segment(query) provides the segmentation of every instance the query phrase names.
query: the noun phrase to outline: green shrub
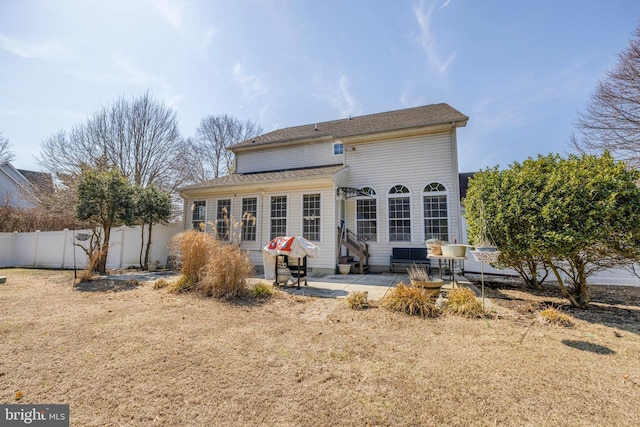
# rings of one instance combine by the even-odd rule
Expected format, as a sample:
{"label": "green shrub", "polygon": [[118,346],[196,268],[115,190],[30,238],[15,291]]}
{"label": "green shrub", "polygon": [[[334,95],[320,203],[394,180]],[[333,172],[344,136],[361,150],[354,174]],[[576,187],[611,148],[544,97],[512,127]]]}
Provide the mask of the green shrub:
{"label": "green shrub", "polygon": [[275,291],[273,286],[263,282],[259,282],[249,288],[248,293],[250,297],[257,298],[269,298],[273,296]]}
{"label": "green shrub", "polygon": [[561,311],[552,307],[550,307],[540,312],[539,317],[542,323],[547,324],[557,325],[567,327],[572,327],[575,323],[572,317]]}
{"label": "green shrub", "polygon": [[484,311],[481,302],[477,299],[475,294],[471,289],[463,287],[458,287],[451,290],[448,294],[448,298],[445,304],[447,313],[459,315],[470,318],[478,318],[484,316]]}
{"label": "green shrub", "polygon": [[408,286],[401,283],[387,293],[381,302],[382,306],[393,311],[397,311],[412,315],[417,315],[423,318],[428,317],[435,317],[439,315],[440,311],[434,304],[431,296],[422,288]]}
{"label": "green shrub", "polygon": [[348,306],[353,309],[358,310],[364,309],[368,307],[368,292],[362,291],[355,291],[349,293],[346,299]]}

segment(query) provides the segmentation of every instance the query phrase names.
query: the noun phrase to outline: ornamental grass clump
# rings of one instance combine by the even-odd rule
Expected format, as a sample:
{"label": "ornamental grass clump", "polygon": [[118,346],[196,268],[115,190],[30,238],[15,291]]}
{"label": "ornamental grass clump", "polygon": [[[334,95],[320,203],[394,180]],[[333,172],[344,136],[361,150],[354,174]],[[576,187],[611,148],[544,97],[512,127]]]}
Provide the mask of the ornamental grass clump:
{"label": "ornamental grass clump", "polygon": [[349,307],[355,310],[360,310],[368,308],[369,305],[368,300],[368,292],[364,291],[355,291],[349,293],[346,299],[347,303]]}
{"label": "ornamental grass clump", "polygon": [[253,265],[248,256],[242,249],[235,245],[224,244],[218,246],[217,250],[212,252],[205,266],[203,275],[200,281],[196,285],[196,290],[206,296],[211,296],[224,299],[232,299],[242,297],[247,294],[247,286],[246,281],[253,273]]}
{"label": "ornamental grass clump", "polygon": [[177,235],[172,241],[172,252],[180,262],[182,276],[173,284],[168,287],[169,291],[174,293],[195,291],[207,296],[212,296],[218,298],[230,299],[247,295],[246,280],[253,272],[253,265],[245,252],[236,245],[227,243],[215,238],[214,234],[192,230]]}
{"label": "ornamental grass clump", "polygon": [[411,281],[422,282],[429,282],[430,280],[427,270],[423,267],[420,267],[415,264],[413,264],[407,271],[408,276]]}
{"label": "ornamental grass clump", "polygon": [[459,287],[451,290],[448,294],[448,298],[445,304],[446,312],[449,313],[469,318],[480,318],[484,316],[484,311],[481,302],[477,299],[475,294],[470,288]]}
{"label": "ornamental grass clump", "polygon": [[546,324],[556,325],[566,327],[571,327],[575,325],[573,318],[567,314],[559,310],[552,307],[549,307],[544,310],[540,312],[539,317],[541,323]]}
{"label": "ornamental grass clump", "polygon": [[177,234],[171,241],[171,248],[172,252],[181,263],[181,274],[189,279],[186,281],[192,284],[199,283],[204,276],[206,268],[213,254],[218,250],[222,243],[209,233],[193,230]]}
{"label": "ornamental grass clump", "polygon": [[266,299],[270,298],[274,295],[275,291],[274,287],[272,285],[262,282],[260,282],[248,288],[248,293],[250,297],[258,299]]}
{"label": "ornamental grass clump", "polygon": [[170,282],[164,279],[158,279],[160,280],[156,280],[153,284],[153,288],[154,290],[166,288],[170,286]]}
{"label": "ornamental grass clump", "polygon": [[401,283],[389,291],[381,301],[381,305],[389,310],[401,312],[411,315],[419,316],[423,318],[430,317],[437,317],[440,313],[440,309],[435,306],[431,296],[424,289],[410,286]]}
{"label": "ornamental grass clump", "polygon": [[194,284],[193,279],[188,276],[182,275],[174,282],[167,286],[168,292],[173,293],[180,293],[189,292],[194,289]]}

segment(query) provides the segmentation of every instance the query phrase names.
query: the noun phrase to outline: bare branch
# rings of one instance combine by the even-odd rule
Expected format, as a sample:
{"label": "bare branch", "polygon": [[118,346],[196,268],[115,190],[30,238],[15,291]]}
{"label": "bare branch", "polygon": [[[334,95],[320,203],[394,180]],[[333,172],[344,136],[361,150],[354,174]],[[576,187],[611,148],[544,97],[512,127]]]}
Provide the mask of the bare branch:
{"label": "bare branch", "polygon": [[203,118],[198,126],[196,139],[188,141],[190,156],[190,164],[193,168],[188,178],[193,182],[203,181],[226,175],[230,171],[233,160],[231,152],[226,149],[231,145],[240,142],[262,133],[262,129],[255,123],[248,120],[244,122],[231,116],[226,115],[214,116],[210,115]]}
{"label": "bare branch", "polygon": [[623,160],[634,166],[640,166],[640,26],[634,36],[628,43],[627,48],[618,54],[618,62],[611,70],[606,73],[606,78],[599,83],[583,113],[579,113],[575,124],[581,135],[580,140],[573,134],[569,143],[571,147],[580,153],[596,154],[608,151],[619,160]]}
{"label": "bare branch", "polygon": [[8,138],[4,137],[0,132],[0,165],[6,162],[10,162],[14,160],[15,156],[11,149],[11,144]]}

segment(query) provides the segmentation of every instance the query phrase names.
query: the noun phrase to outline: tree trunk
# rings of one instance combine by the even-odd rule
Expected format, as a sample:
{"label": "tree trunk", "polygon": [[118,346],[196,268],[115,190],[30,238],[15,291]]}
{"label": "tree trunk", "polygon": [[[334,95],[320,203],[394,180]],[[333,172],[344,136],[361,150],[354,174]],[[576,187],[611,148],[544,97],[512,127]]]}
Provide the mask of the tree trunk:
{"label": "tree trunk", "polygon": [[582,308],[586,308],[589,304],[590,300],[589,291],[589,287],[587,283],[587,277],[585,273],[585,265],[581,262],[576,262],[576,268],[578,275],[575,285],[576,286],[575,293],[577,298],[580,303]]}
{"label": "tree trunk", "polygon": [[574,307],[582,308],[581,306],[571,293],[567,289],[558,270],[554,264],[548,259],[548,264],[551,268],[553,272],[560,287],[562,295],[568,299]]}
{"label": "tree trunk", "polygon": [[104,240],[100,252],[97,268],[99,274],[106,274],[106,265],[108,253],[111,227],[107,226],[108,227],[104,227]]}
{"label": "tree trunk", "polygon": [[147,263],[143,262],[144,242],[144,221],[141,225],[141,244],[139,256],[139,260],[140,266],[143,270],[147,268]]}
{"label": "tree trunk", "polygon": [[145,268],[147,268],[149,260],[150,248],[152,241],[151,243],[152,231],[152,221],[150,221],[149,224],[149,229],[145,258]]}

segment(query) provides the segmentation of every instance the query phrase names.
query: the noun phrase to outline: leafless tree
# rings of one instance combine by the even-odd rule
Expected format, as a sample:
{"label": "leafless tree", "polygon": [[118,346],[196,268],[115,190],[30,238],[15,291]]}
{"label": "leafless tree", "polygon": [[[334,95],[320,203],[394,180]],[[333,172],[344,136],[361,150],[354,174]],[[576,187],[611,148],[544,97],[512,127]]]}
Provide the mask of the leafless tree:
{"label": "leafless tree", "polygon": [[627,48],[618,54],[618,61],[614,67],[606,73],[606,78],[600,81],[595,91],[592,95],[584,113],[579,113],[576,124],[580,136],[572,135],[570,143],[573,149],[585,154],[593,154],[609,151],[615,158],[626,161],[635,166],[640,166],[640,27],[638,27],[633,38],[629,40]]}
{"label": "leafless tree", "polygon": [[8,138],[4,137],[0,132],[0,165],[4,163],[13,161],[15,157],[13,153],[10,149],[11,145]]}
{"label": "leafless tree", "polygon": [[39,164],[46,170],[56,175],[77,176],[86,167],[104,169],[115,167],[134,184],[143,187],[153,184],[164,190],[172,190],[182,182],[181,169],[185,154],[185,145],[178,129],[176,113],[162,102],[156,100],[148,92],[137,98],[129,99],[122,97],[112,104],[103,108],[69,131],[61,131],[53,135],[42,143]]}
{"label": "leafless tree", "polygon": [[196,132],[196,139],[188,139],[189,151],[189,180],[193,182],[203,181],[226,175],[231,170],[232,162],[232,153],[226,149],[231,145],[249,139],[262,133],[262,128],[251,120],[242,121],[226,114],[217,116],[209,115],[202,118]]}

